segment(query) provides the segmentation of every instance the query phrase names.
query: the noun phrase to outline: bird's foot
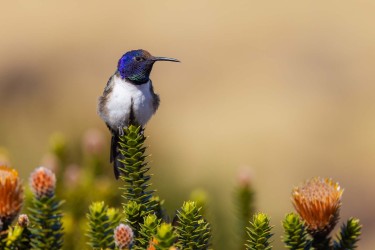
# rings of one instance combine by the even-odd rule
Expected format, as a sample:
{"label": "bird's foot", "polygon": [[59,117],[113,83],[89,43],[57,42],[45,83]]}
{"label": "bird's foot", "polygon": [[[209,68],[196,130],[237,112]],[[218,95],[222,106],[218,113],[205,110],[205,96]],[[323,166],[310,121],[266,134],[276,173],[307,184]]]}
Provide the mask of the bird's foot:
{"label": "bird's foot", "polygon": [[119,125],[118,130],[120,136],[124,136],[124,127],[120,126]]}

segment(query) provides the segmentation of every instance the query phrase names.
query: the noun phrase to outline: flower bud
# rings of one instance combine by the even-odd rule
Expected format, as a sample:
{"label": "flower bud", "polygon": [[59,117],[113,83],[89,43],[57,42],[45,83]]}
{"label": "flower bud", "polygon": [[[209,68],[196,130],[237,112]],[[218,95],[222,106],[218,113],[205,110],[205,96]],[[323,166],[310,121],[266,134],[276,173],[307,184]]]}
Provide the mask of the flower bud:
{"label": "flower bud", "polygon": [[134,235],[132,229],[127,225],[121,223],[120,225],[115,228],[114,233],[114,237],[116,246],[120,249],[125,249],[130,248],[131,244],[132,246]]}
{"label": "flower bud", "polygon": [[292,193],[292,199],[294,207],[303,220],[304,220],[307,227],[307,231],[313,236],[327,236],[335,226],[339,218],[339,212],[341,205],[341,199],[343,191],[340,187],[338,183],[334,182],[330,179],[326,178],[314,178],[307,181],[302,185],[298,187],[295,187]]}
{"label": "flower bud", "polygon": [[19,215],[17,224],[22,227],[24,228],[28,226],[29,224],[29,219],[27,215],[26,214],[23,214]]}
{"label": "flower bud", "polygon": [[20,182],[17,171],[8,167],[4,166],[0,166],[0,231],[6,230],[20,211],[21,209],[24,197],[23,196],[23,188]]}
{"label": "flower bud", "polygon": [[52,197],[55,193],[56,179],[55,175],[51,170],[44,167],[39,167],[33,171],[30,177],[30,186],[32,191],[37,198],[48,197]]}

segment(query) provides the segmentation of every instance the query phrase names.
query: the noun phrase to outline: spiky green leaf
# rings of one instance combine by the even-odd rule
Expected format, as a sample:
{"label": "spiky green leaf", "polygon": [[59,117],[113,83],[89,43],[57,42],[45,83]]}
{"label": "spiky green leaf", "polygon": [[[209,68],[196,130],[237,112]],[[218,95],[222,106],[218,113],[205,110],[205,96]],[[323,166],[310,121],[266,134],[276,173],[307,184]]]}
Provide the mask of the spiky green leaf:
{"label": "spiky green leaf", "polygon": [[34,227],[30,227],[31,237],[31,245],[32,249],[49,249],[53,250],[57,249],[61,249],[63,244],[63,234],[64,236],[63,226],[61,221],[62,217],[61,207],[63,202],[58,200],[54,194],[53,196],[49,197],[48,196],[38,197],[34,196],[32,201],[32,205],[29,209],[30,213],[29,215],[31,224]]}
{"label": "spiky green leaf", "polygon": [[196,202],[189,201],[184,203],[180,210],[177,211],[177,222],[176,229],[178,237],[177,246],[181,249],[206,249],[210,246],[211,231],[210,224],[204,220],[200,212],[201,207],[197,207]]}
{"label": "spiky green leaf", "polygon": [[157,228],[160,224],[162,219],[158,219],[156,215],[155,214],[151,214],[144,217],[144,222],[140,225],[140,229],[138,237],[136,239],[136,243],[134,247],[134,250],[142,250],[147,249],[147,248],[152,240],[153,236],[157,234]]}
{"label": "spiky green leaf", "polygon": [[119,211],[113,208],[110,208],[102,202],[95,202],[90,205],[89,209],[89,213],[87,214],[88,222],[88,227],[86,235],[88,236],[89,240],[88,245],[93,249],[104,249],[108,248],[113,249],[115,246],[113,235],[114,229],[120,220]]}
{"label": "spiky green leaf", "polygon": [[350,218],[346,223],[342,225],[337,241],[334,242],[334,249],[337,250],[352,250],[356,248],[357,248],[356,244],[358,241],[361,234],[361,229],[362,227],[359,220],[354,218]]}
{"label": "spiky green leaf", "polygon": [[247,228],[247,232],[248,236],[247,244],[245,244],[247,250],[268,250],[272,249],[271,242],[271,238],[273,234],[271,232],[272,226],[270,226],[270,221],[267,215],[263,213],[258,213],[256,214],[255,214],[250,222],[250,226]]}
{"label": "spiky green leaf", "polygon": [[152,241],[156,250],[168,250],[173,246],[176,239],[176,234],[171,224],[163,223],[157,227],[157,231],[155,236],[154,237],[153,241]]}
{"label": "spiky green leaf", "polygon": [[147,166],[145,151],[146,147],[143,145],[146,138],[144,135],[143,130],[140,126],[131,125],[124,129],[124,135],[119,137],[120,139],[119,145],[122,156],[119,160],[122,165],[120,169],[121,174],[120,178],[124,183],[123,192],[123,196],[125,199],[125,203],[123,204],[125,216],[127,221],[133,229],[135,235],[137,236],[140,229],[140,226],[143,222],[143,217],[149,214],[154,214],[158,209],[158,203],[152,198],[154,191],[149,189],[150,185],[149,181],[151,177],[146,173],[150,170]]}
{"label": "spiky green leaf", "polygon": [[308,239],[308,234],[305,227],[303,222],[297,214],[291,213],[286,215],[285,219],[283,221],[284,233],[283,240],[285,244],[286,248],[293,250],[300,250],[309,249],[311,243]]}

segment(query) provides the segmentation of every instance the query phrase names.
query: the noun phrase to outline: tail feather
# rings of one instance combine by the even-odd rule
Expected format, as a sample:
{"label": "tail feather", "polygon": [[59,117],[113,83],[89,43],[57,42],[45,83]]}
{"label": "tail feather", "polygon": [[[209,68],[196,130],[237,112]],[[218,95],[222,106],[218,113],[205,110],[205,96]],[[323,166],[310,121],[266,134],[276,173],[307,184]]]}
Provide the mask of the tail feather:
{"label": "tail feather", "polygon": [[113,162],[114,168],[114,173],[116,180],[118,180],[120,175],[119,167],[117,165],[119,164],[117,160]]}
{"label": "tail feather", "polygon": [[112,163],[113,162],[116,155],[117,147],[117,136],[114,134],[112,134],[111,141],[110,156],[110,163]]}
{"label": "tail feather", "polygon": [[110,157],[110,163],[114,162],[113,163],[114,171],[115,178],[118,179],[120,175],[119,164],[118,160],[119,156],[118,145],[118,137],[116,134],[112,134],[111,142]]}

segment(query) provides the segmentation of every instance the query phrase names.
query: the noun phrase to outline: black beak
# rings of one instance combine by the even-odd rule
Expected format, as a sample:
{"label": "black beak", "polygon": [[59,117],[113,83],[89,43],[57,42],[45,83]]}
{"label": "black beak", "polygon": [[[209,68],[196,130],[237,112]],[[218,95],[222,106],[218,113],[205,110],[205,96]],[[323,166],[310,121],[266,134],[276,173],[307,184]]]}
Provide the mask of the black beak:
{"label": "black beak", "polygon": [[166,61],[177,62],[181,62],[178,60],[173,58],[163,57],[153,57],[152,60],[155,61]]}

